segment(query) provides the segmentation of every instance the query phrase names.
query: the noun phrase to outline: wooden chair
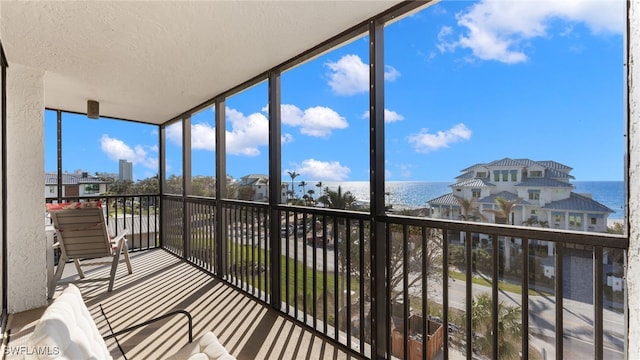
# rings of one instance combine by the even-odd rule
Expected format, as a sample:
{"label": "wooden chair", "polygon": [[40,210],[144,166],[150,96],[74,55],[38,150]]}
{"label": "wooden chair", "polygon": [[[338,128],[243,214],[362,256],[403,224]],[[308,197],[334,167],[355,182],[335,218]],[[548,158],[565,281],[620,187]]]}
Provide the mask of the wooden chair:
{"label": "wooden chair", "polygon": [[[47,208],[51,215],[56,233],[57,241],[53,246],[60,248],[61,253],[55,275],[49,284],[48,297],[52,297],[56,286],[62,275],[67,260],[73,260],[81,281],[109,281],[108,292],[112,291],[117,268],[120,262],[126,262],[129,275],[133,272],[129,258],[126,231],[113,238],[110,237],[100,201],[95,202],[79,202],[56,204],[47,204]],[[109,278],[86,279],[82,270],[83,266],[95,266],[98,265],[111,265]],[[107,257],[112,259],[108,261],[103,260]],[[119,258],[122,253],[124,258]]]}

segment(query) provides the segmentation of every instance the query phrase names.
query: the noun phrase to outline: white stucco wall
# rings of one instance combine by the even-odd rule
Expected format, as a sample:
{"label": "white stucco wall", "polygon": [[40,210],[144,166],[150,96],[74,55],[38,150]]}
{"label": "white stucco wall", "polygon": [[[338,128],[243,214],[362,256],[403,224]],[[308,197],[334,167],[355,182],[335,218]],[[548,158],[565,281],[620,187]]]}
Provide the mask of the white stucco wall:
{"label": "white stucco wall", "polygon": [[[0,220],[0,259],[2,259],[3,253],[3,246],[1,246],[4,242],[3,222]],[[3,212],[3,201],[5,200],[0,198],[0,215],[3,220],[5,215]],[[4,290],[2,286],[0,286],[0,298],[3,298],[3,292]],[[0,114],[4,105],[0,98]],[[0,148],[3,148],[3,140],[0,135]],[[2,168],[2,157],[0,154],[0,169]],[[0,24],[2,19],[1,12],[1,5],[0,8]],[[0,86],[3,80],[0,74]],[[3,271],[0,267],[0,276],[3,275],[2,271]],[[2,185],[2,180],[0,180],[0,189]],[[2,175],[1,169],[0,171],[0,178]]]}
{"label": "white stucco wall", "polygon": [[42,181],[44,177],[44,89],[43,84],[44,72],[17,64],[10,64],[7,73],[7,183],[8,190],[7,201],[7,309],[10,314],[41,306],[46,305],[46,237],[43,223],[44,205],[44,197],[42,191]]}
{"label": "white stucco wall", "polygon": [[629,130],[630,134],[629,143],[629,159],[630,163],[629,170],[630,183],[629,198],[630,242],[628,261],[627,284],[628,289],[629,323],[628,349],[629,359],[637,358],[640,353],[640,310],[640,88],[637,83],[640,79],[640,65],[634,62],[640,60],[640,5],[637,1],[631,1],[629,13],[630,28],[629,39],[629,84],[630,88],[629,97]]}

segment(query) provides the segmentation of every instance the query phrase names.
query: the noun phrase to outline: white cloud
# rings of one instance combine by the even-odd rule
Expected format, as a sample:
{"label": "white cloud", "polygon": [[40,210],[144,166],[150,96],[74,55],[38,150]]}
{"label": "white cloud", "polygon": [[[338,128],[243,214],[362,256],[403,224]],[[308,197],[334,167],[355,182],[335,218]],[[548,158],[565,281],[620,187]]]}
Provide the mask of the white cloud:
{"label": "white cloud", "polygon": [[181,122],[177,122],[171,125],[170,125],[165,128],[165,135],[168,141],[169,141],[175,144],[181,145],[182,143],[182,124]]}
{"label": "white cloud", "polygon": [[282,123],[290,126],[299,127],[302,134],[317,137],[327,137],[336,129],[343,129],[349,127],[345,118],[341,116],[331,108],[319,106],[313,107],[303,110],[294,105],[284,104],[281,107],[281,115]]}
{"label": "white cloud", "polygon": [[[386,164],[385,169],[385,179],[389,179],[393,176],[400,177],[404,179],[411,179],[412,175],[412,169],[414,166],[410,164]],[[390,169],[391,167],[395,168],[397,172],[392,172]]]}
{"label": "white cloud", "polygon": [[549,36],[548,29],[550,21],[559,19],[569,22],[567,29],[571,29],[573,23],[584,23],[595,34],[622,33],[624,24],[623,1],[596,1],[574,0],[553,1],[549,0],[535,1],[517,1],[483,0],[456,15],[458,25],[464,29],[464,34],[459,35],[457,40],[446,40],[455,35],[451,28],[443,27],[439,34],[437,47],[442,52],[453,51],[458,48],[470,49],[475,57],[484,60],[493,60],[506,63],[517,63],[527,61],[528,57],[524,50],[530,39]]}
{"label": "white cloud", "polygon": [[[192,150],[200,150],[215,151],[215,128],[206,123],[198,123],[191,126]],[[166,127],[165,133],[168,141],[178,145],[182,144],[182,124],[179,122]]]}
{"label": "white cloud", "polygon": [[437,47],[442,53],[455,50],[457,46],[456,43],[452,43],[447,41],[448,37],[455,33],[454,32],[453,28],[449,26],[443,26],[440,30],[437,37],[438,41]]}
{"label": "white cloud", "polygon": [[[386,123],[388,123],[400,121],[404,120],[404,116],[394,111],[388,109],[384,109],[385,124]],[[370,113],[367,109],[360,118],[367,119],[370,117]]]}
{"label": "white cloud", "polygon": [[191,143],[192,150],[202,150],[215,151],[215,128],[209,124],[205,123],[198,123],[196,124],[192,124],[191,130],[192,144]]}
{"label": "white cloud", "polygon": [[400,165],[401,175],[405,178],[410,178],[412,175],[412,170],[413,166],[412,165],[402,164]]}
{"label": "white cloud", "polygon": [[293,135],[288,133],[286,133],[281,136],[281,143],[283,144],[290,143],[294,141]]}
{"label": "white cloud", "polygon": [[268,146],[268,136],[269,130],[267,117],[260,113],[253,113],[247,116],[234,109],[226,108],[226,116],[231,128],[226,131],[226,149],[228,154],[239,155],[256,156],[260,154],[258,146]]}
{"label": "white cloud", "polygon": [[297,165],[295,171],[305,178],[312,179],[321,179],[329,181],[342,181],[348,179],[348,176],[351,170],[347,167],[343,165],[338,161],[322,161],[311,158],[305,160],[300,164]]}
{"label": "white cloud", "polygon": [[471,130],[461,123],[456,125],[450,129],[445,131],[439,131],[434,134],[428,132],[428,129],[422,129],[418,134],[410,135],[408,138],[409,143],[412,144],[417,152],[425,153],[437,150],[443,148],[447,148],[450,144],[470,139],[472,134]]}
{"label": "white cloud", "polygon": [[[364,63],[358,55],[350,54],[344,56],[336,62],[329,62],[325,64],[330,70],[328,75],[329,79],[329,85],[336,94],[341,95],[352,95],[360,93],[368,92],[369,88],[369,65]],[[384,77],[388,81],[393,81],[400,76],[400,72],[392,66],[386,65]]]}
{"label": "white cloud", "polygon": [[391,82],[395,81],[401,75],[399,71],[393,67],[389,65],[385,65],[384,79]]}
{"label": "white cloud", "polygon": [[[230,127],[226,131],[226,149],[228,154],[239,155],[255,156],[260,155],[259,146],[268,146],[268,120],[262,113],[254,113],[247,116],[234,109],[226,108],[226,116]],[[215,128],[205,123],[200,123],[196,124],[192,124],[192,149],[208,150],[211,151],[215,150]],[[168,140],[176,144],[182,144],[182,130],[181,123],[176,123],[166,128],[166,136]]]}
{"label": "white cloud", "polygon": [[132,162],[133,165],[140,165],[153,170],[157,171],[158,167],[157,146],[149,146],[145,147],[141,145],[135,145],[133,148],[120,139],[110,137],[106,134],[103,134],[100,141],[101,145],[101,149],[111,160],[118,161],[122,159]]}
{"label": "white cloud", "polygon": [[[259,146],[268,146],[269,123],[267,116],[261,113],[253,113],[247,116],[233,108],[226,108],[226,116],[229,123],[229,128],[226,132],[227,153],[236,155],[256,156],[260,154]],[[281,108],[283,123],[292,126],[299,127],[302,134],[320,137],[329,136],[333,130],[347,128],[348,124],[345,119],[332,109],[320,106],[309,108],[303,111],[295,106],[284,104]],[[193,150],[215,151],[215,127],[205,123],[192,124],[191,134]],[[169,141],[175,144],[182,144],[182,130],[181,123],[176,123],[166,128],[166,136]],[[285,132],[281,137],[282,144],[294,141],[293,135]],[[264,107],[261,111],[268,113],[268,107]]]}

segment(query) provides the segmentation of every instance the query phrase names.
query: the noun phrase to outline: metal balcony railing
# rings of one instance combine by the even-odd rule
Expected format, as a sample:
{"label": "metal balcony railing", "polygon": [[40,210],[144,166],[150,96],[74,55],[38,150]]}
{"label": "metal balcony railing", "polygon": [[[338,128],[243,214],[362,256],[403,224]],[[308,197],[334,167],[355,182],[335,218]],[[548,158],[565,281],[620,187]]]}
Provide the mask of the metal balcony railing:
{"label": "metal balcony railing", "polygon": [[[625,358],[627,332],[625,289],[627,238],[620,235],[580,232],[391,215],[372,217],[369,213],[315,208],[283,206],[273,209],[266,204],[239,201],[163,196],[163,221],[164,247],[260,301],[267,303],[358,357],[371,358],[382,351],[385,357],[430,359],[442,355],[445,359],[460,356],[468,358],[547,358],[581,354],[587,358]],[[373,247],[383,248],[384,257],[373,256]],[[375,278],[381,266],[384,279]]]}

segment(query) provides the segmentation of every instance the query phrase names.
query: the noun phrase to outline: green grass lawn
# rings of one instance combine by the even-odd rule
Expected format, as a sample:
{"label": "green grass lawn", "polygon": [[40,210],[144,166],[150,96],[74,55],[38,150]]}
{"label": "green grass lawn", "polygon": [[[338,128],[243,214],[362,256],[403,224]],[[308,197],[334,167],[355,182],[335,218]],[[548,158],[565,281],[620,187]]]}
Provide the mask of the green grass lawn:
{"label": "green grass lawn", "polygon": [[[502,281],[499,281],[498,286],[500,290],[512,293],[518,294],[522,294],[522,290],[520,285]],[[472,283],[485,286],[490,287],[492,286],[492,282],[488,279],[477,275],[472,275]],[[466,281],[466,274],[456,271],[449,271],[449,277],[453,279],[462,281]],[[533,289],[529,289],[529,295],[551,295],[546,293]]]}
{"label": "green grass lawn", "polygon": [[[324,294],[325,286],[328,299],[332,299],[335,292],[336,281],[338,281],[338,291],[341,292],[346,288],[346,276],[342,275],[336,276],[334,272],[315,271],[311,267],[307,266],[301,261],[297,261],[281,254],[280,268],[282,289],[281,290],[281,299],[287,299],[289,304],[294,304],[296,295],[298,295],[298,306],[302,307],[302,298],[306,299],[307,305],[310,308],[314,303],[314,277],[315,279],[315,297],[318,298]],[[267,264],[270,255],[270,251],[248,245],[240,245],[230,242],[228,250],[230,254],[229,263],[233,263],[238,259],[251,263]],[[262,279],[258,282],[257,277],[247,279],[248,283],[258,288],[263,291],[266,289],[265,274],[261,273]],[[356,291],[359,289],[357,281],[353,280],[350,285],[352,291]],[[287,296],[287,287],[288,289],[288,299]]]}

